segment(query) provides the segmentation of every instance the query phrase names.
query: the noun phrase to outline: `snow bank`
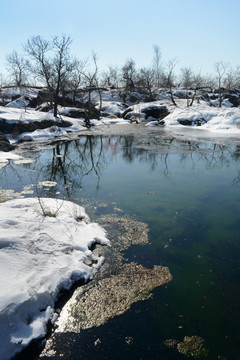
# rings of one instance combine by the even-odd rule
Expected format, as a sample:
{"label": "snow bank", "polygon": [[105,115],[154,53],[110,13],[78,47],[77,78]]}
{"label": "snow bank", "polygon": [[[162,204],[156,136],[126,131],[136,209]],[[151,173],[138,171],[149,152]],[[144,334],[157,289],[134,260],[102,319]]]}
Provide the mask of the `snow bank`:
{"label": "snow bank", "polygon": [[[45,120],[49,120],[54,121],[56,125],[43,129],[36,129],[35,131],[22,133],[14,139],[9,134],[8,138],[11,143],[14,143],[18,141],[50,141],[53,139],[62,137],[67,138],[72,138],[77,135],[77,133],[87,129],[86,128],[83,118],[76,119],[66,116],[61,116],[61,119],[69,122],[72,125],[68,127],[58,127],[59,119],[54,117],[52,111],[48,112],[49,113],[34,110],[27,108],[26,112],[22,109],[8,107],[4,107],[0,106],[0,120],[4,120],[8,123],[12,124],[20,122],[24,122],[28,123],[35,122],[40,122]],[[95,125],[126,124],[130,122],[125,120],[116,118],[112,119],[106,118],[101,119],[103,120],[91,120],[91,124],[97,126]],[[60,107],[60,111],[67,114],[71,108],[66,108]]]}
{"label": "snow bank", "polygon": [[[1,329],[0,338],[0,360],[8,360],[16,353],[22,350],[32,339],[44,336],[47,322],[54,319],[54,303],[59,294],[59,290],[63,288],[68,289],[73,282],[81,278],[86,280],[91,279],[95,272],[103,261],[103,257],[95,258],[90,248],[93,243],[109,244],[104,231],[97,223],[91,223],[83,208],[70,202],[56,199],[43,199],[29,198],[8,201],[0,204],[1,217],[0,222],[1,231],[0,238],[0,286],[1,290],[0,307],[0,325]],[[47,215],[52,216],[43,216],[43,212]]]}
{"label": "snow bank", "polygon": [[30,102],[30,100],[25,98],[26,97],[22,96],[21,97],[7,104],[6,107],[14,108],[18,108],[21,109],[27,107]]}
{"label": "snow bank", "polygon": [[[165,126],[170,130],[176,128],[196,127],[197,130],[207,130],[213,132],[225,134],[239,134],[240,128],[240,108],[235,107],[231,107],[225,102],[222,108],[210,106],[208,102],[195,103],[190,107],[186,107],[186,100],[178,99],[177,102],[178,106],[173,106],[169,100],[156,101],[132,105],[127,110],[122,102],[118,101],[113,101],[109,93],[109,98],[107,102],[107,96],[105,93],[105,99],[102,104],[105,112],[107,116],[100,119],[102,120],[92,119],[91,124],[95,126],[103,125],[122,124],[127,124],[131,122],[127,118],[137,119],[139,122],[146,121],[144,111],[156,108],[165,108],[171,113],[164,118]],[[25,141],[50,141],[57,138],[66,138],[71,139],[77,136],[78,133],[86,129],[83,118],[73,118],[68,116],[74,108],[65,108],[59,106],[59,110],[62,114],[61,119],[69,122],[71,125],[67,127],[59,127],[59,119],[54,117],[52,111],[47,113],[27,108],[26,111],[22,109],[0,106],[0,120],[2,119],[8,123],[25,122],[40,122],[44,120],[52,120],[56,124],[46,129],[38,129],[32,132],[26,132],[21,134],[15,139],[9,136],[8,138],[12,143],[20,140]],[[148,116],[147,121],[154,120],[147,125],[159,125],[155,118]],[[121,115],[125,114],[125,119],[119,118],[115,114]]]}
{"label": "snow bank", "polygon": [[[164,118],[165,123],[167,127],[175,126],[182,127],[186,127],[179,122],[189,121],[195,127],[200,130],[203,129],[208,130],[214,132],[235,133],[240,134],[240,108],[224,108],[226,107],[219,108],[211,107],[205,104],[201,104],[193,107],[184,108],[176,107],[172,111],[168,116]],[[195,122],[201,121],[201,126],[197,126]]]}
{"label": "snow bank", "polygon": [[109,101],[102,101],[102,109],[100,109],[106,113],[113,114],[111,115],[116,115],[120,117],[122,113],[126,108],[121,102]]}
{"label": "snow bank", "polygon": [[6,152],[0,151],[0,163],[6,163],[10,160],[18,160],[23,158],[19,155],[12,152]]}
{"label": "snow bank", "polygon": [[0,106],[0,119],[6,120],[9,123],[15,123],[19,121],[30,122],[40,121],[45,120],[53,120],[57,121],[53,114],[49,113],[36,111],[37,110],[27,108],[26,111],[23,108],[5,107]]}

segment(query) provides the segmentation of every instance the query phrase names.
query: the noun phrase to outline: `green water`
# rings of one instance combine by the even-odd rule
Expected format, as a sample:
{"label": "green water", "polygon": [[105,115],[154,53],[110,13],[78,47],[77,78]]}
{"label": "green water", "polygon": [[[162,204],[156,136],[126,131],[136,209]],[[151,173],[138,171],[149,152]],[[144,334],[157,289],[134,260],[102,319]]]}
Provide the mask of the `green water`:
{"label": "green water", "polygon": [[[203,142],[178,140],[171,136],[156,131],[146,137],[132,135],[90,136],[82,136],[76,141],[58,144],[44,150],[27,153],[36,160],[31,164],[17,164],[11,163],[0,171],[2,189],[13,189],[20,193],[25,186],[31,184],[33,189],[38,195],[65,198],[87,206],[89,201],[100,208],[95,214],[91,213],[91,207],[87,208],[91,215],[97,217],[104,208],[101,204],[106,202],[112,211],[117,208],[139,220],[148,224],[150,245],[144,246],[133,246],[124,253],[127,259],[151,268],[154,264],[168,266],[173,276],[172,282],[166,286],[155,289],[153,299],[135,304],[126,314],[118,316],[99,328],[82,331],[80,335],[72,334],[59,336],[59,353],[50,358],[58,360],[60,352],[64,353],[64,359],[178,359],[185,359],[184,355],[179,354],[176,349],[167,349],[163,343],[167,339],[183,340],[184,336],[198,335],[204,338],[209,352],[207,359],[212,360],[217,359],[240,360],[239,308],[240,288],[240,211],[240,151],[237,145],[216,145],[213,139]],[[57,181],[57,186],[50,188],[38,188],[37,183],[44,180]],[[125,340],[128,335],[134,340],[129,346]],[[96,347],[94,343],[99,337],[102,341]]]}

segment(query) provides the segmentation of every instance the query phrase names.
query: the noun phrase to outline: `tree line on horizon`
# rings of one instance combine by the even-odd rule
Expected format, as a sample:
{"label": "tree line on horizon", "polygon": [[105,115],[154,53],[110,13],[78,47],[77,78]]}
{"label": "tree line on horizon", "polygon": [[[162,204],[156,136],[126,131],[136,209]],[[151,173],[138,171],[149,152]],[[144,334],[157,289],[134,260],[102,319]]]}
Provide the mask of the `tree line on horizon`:
{"label": "tree line on horizon", "polygon": [[188,95],[191,91],[191,95],[187,101],[187,106],[191,106],[196,98],[197,90],[205,88],[218,91],[219,107],[221,107],[226,93],[234,90],[240,86],[240,67],[233,68],[229,65],[221,61],[214,65],[214,73],[210,75],[203,75],[194,72],[190,66],[182,67],[178,76],[176,74],[177,59],[172,59],[165,63],[162,62],[160,48],[157,44],[153,46],[153,57],[152,66],[137,69],[135,62],[132,58],[127,58],[122,67],[113,66],[108,66],[107,70],[100,72],[97,61],[97,54],[93,52],[90,60],[82,60],[72,57],[70,50],[72,40],[70,36],[64,34],[60,36],[54,36],[51,40],[47,40],[39,35],[30,37],[23,46],[23,52],[21,55],[15,50],[6,57],[7,65],[8,79],[3,80],[1,76],[0,87],[12,85],[20,87],[29,86],[38,86],[46,88],[53,104],[54,116],[57,116],[57,109],[59,96],[70,91],[72,95],[73,101],[76,99],[79,88],[84,87],[88,89],[88,104],[91,105],[91,92],[95,89],[99,90],[99,96],[101,97],[100,89],[105,87],[118,90],[120,95],[125,103],[127,94],[136,91],[144,91],[147,95],[148,101],[154,101],[154,92],[162,88],[168,90],[173,104],[176,105],[174,97],[174,89],[177,87],[183,87]]}

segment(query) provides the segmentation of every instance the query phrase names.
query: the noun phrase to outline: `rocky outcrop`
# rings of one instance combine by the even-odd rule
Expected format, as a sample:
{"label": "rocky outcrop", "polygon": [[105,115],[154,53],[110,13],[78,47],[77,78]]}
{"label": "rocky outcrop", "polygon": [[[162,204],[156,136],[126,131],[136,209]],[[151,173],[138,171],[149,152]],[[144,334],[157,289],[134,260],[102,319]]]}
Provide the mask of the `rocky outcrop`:
{"label": "rocky outcrop", "polygon": [[166,117],[170,113],[167,108],[166,106],[162,105],[150,105],[141,109],[141,113],[143,113],[145,114],[145,118],[148,119],[148,117],[151,117],[157,119],[162,119]]}
{"label": "rocky outcrop", "polygon": [[138,122],[136,123],[140,122],[145,119],[145,115],[137,112],[129,112],[125,115],[124,119],[127,120],[131,120],[131,122]]}
{"label": "rocky outcrop", "polygon": [[130,107],[129,107],[122,113],[122,117],[125,119],[127,119],[126,116],[127,114],[133,111],[133,106]]}
{"label": "rocky outcrop", "polygon": [[129,120],[134,120],[139,119],[143,120],[143,119],[147,120],[151,118],[152,119],[161,120],[165,118],[170,113],[166,106],[164,105],[158,105],[152,104],[154,105],[149,105],[140,109],[139,112],[136,112],[136,107],[132,106],[127,108],[123,113],[122,115],[124,119]]}
{"label": "rocky outcrop", "polygon": [[235,94],[233,94],[228,97],[228,101],[235,107],[239,107],[240,105],[240,95],[238,94],[239,95]]}
{"label": "rocky outcrop", "polygon": [[4,134],[11,134],[15,136],[17,136],[22,133],[25,132],[31,132],[36,130],[37,129],[43,129],[51,127],[51,126],[68,127],[72,125],[72,123],[67,121],[62,120],[58,122],[57,122],[53,120],[47,120],[28,122],[22,122],[20,121],[11,123],[6,121],[5,119],[0,119],[0,131]]}
{"label": "rocky outcrop", "polygon": [[88,105],[88,103],[84,103],[86,104],[81,104],[82,106],[82,108],[73,108],[69,110],[69,107],[65,115],[64,111],[61,111],[61,114],[64,115],[74,118],[81,118],[98,119],[100,115],[100,111],[98,109],[97,110],[93,104]]}
{"label": "rocky outcrop", "polygon": [[9,140],[8,140],[2,132],[0,132],[0,151],[2,151],[6,152],[10,151],[14,149],[14,146],[10,144]]}
{"label": "rocky outcrop", "polygon": [[182,125],[186,126],[190,126],[194,125],[195,126],[199,126],[204,125],[207,121],[203,118],[200,118],[196,119],[179,119],[178,122]]}

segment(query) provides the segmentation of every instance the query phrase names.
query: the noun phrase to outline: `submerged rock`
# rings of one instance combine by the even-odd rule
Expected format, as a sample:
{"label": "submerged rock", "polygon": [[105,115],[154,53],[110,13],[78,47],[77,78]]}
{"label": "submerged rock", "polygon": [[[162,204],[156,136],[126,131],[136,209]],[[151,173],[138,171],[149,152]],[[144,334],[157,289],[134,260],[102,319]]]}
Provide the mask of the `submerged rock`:
{"label": "submerged rock", "polygon": [[78,333],[82,330],[102,325],[110,319],[127,311],[133,303],[148,299],[152,296],[151,291],[155,288],[171,281],[172,277],[168,268],[160,266],[156,266],[152,269],[147,269],[142,266],[134,263],[124,264],[116,275],[112,275],[99,281],[96,284],[83,286],[76,290],[72,298],[66,306],[64,307],[60,316],[56,323],[57,327],[56,332],[74,332]]}
{"label": "submerged rock", "polygon": [[130,218],[131,217],[122,217],[115,215],[106,215],[98,218],[98,223],[100,223],[109,234],[108,235],[112,243],[112,247],[118,251],[126,250],[129,246],[134,245],[146,245],[148,242],[148,227],[146,223],[140,222]]}
{"label": "submerged rock", "polygon": [[195,358],[198,358],[203,356],[207,356],[207,350],[205,346],[205,340],[202,338],[198,336],[194,336],[188,337],[190,336],[185,336],[184,339],[184,341],[179,343],[177,346],[178,352],[187,356],[191,356]]}
{"label": "submerged rock", "polygon": [[208,351],[205,346],[205,340],[199,336],[185,336],[183,341],[181,342],[178,341],[174,339],[165,340],[164,345],[170,348],[174,348],[178,350],[178,352],[188,357],[200,358],[208,355]]}

